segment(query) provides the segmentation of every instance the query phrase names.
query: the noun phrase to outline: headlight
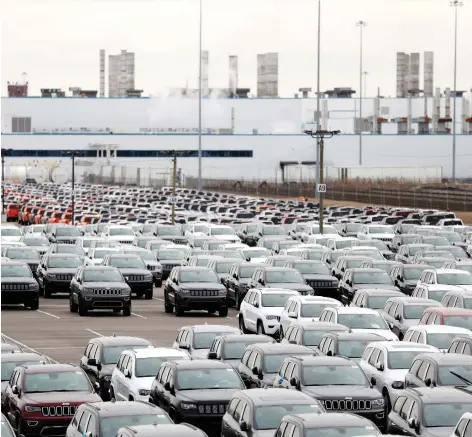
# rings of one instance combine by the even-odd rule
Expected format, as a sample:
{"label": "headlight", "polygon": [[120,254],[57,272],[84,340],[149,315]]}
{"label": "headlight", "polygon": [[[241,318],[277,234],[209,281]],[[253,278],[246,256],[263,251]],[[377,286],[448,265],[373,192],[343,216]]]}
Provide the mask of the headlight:
{"label": "headlight", "polygon": [[181,402],[180,407],[185,410],[195,409],[197,408],[196,404],[188,403],[182,403]]}
{"label": "headlight", "polygon": [[219,293],[220,297],[222,294],[223,296],[227,294],[227,290],[226,289],[222,290],[224,289],[220,290],[219,289]]}
{"label": "headlight", "polygon": [[49,278],[54,279],[56,278],[56,274],[47,273],[47,275],[45,275]]}
{"label": "headlight", "polygon": [[162,265],[158,264],[160,265],[157,265],[155,269],[159,271],[162,271]]}
{"label": "headlight", "polygon": [[129,281],[127,280],[129,280],[129,276],[125,276],[125,278],[124,276],[125,280]]}
{"label": "headlight", "polygon": [[278,320],[278,316],[274,315],[267,315],[264,317],[268,320]]}
{"label": "headlight", "polygon": [[181,293],[185,294],[189,293],[189,290],[183,289],[180,290]]}
{"label": "headlight", "polygon": [[92,294],[93,293],[93,289],[87,289],[87,288],[82,291],[85,293],[91,293]]}
{"label": "headlight", "polygon": [[111,379],[111,375],[106,375],[105,377],[104,375],[102,379],[105,381],[110,381]]}
{"label": "headlight", "polygon": [[38,288],[38,284],[34,283],[30,283],[32,284],[29,284],[29,288],[33,289]]}
{"label": "headlight", "polygon": [[384,407],[384,400],[382,397],[381,399],[377,399],[372,401],[372,406],[375,407]]}
{"label": "headlight", "polygon": [[150,390],[146,389],[139,389],[138,392],[140,396],[148,396],[150,394]]}
{"label": "headlight", "polygon": [[25,406],[25,411],[29,413],[38,412],[42,411],[41,410],[41,407],[27,406]]}
{"label": "headlight", "polygon": [[404,382],[402,381],[396,381],[392,383],[392,388],[397,389],[403,389],[404,387]]}
{"label": "headlight", "polygon": [[148,274],[144,276],[146,277],[144,278],[151,280],[153,276],[151,275],[153,274]]}

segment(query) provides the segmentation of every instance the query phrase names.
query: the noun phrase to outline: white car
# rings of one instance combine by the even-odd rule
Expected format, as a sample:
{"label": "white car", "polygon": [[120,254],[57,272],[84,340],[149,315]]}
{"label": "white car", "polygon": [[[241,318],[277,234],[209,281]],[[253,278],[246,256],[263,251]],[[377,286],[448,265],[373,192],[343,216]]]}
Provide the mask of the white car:
{"label": "white car", "polygon": [[151,386],[158,372],[160,366],[163,362],[173,360],[191,360],[190,355],[185,351],[172,348],[156,348],[147,348],[123,351],[117,364],[112,373],[110,384],[110,398],[119,401],[141,401],[148,402]]}
{"label": "white car", "polygon": [[241,241],[233,228],[229,226],[219,225],[213,225],[205,227],[205,234],[211,237],[216,240],[228,241],[232,243],[240,243]]}
{"label": "white car", "polygon": [[449,291],[463,290],[464,291],[472,291],[472,275],[468,272],[463,270],[449,269],[428,269],[423,271],[416,285],[424,285],[428,286],[433,285],[440,286],[440,289],[446,289]]}
{"label": "white car", "polygon": [[111,254],[116,254],[120,253],[120,249],[118,248],[97,248],[93,249],[90,249],[88,255],[87,262],[88,264],[97,266],[102,264],[102,262],[105,256]]}
{"label": "white car", "polygon": [[384,394],[385,403],[387,408],[391,407],[395,401],[398,395],[398,391],[404,388],[405,377],[408,372],[415,357],[420,353],[439,352],[439,349],[432,346],[402,341],[402,342],[379,341],[370,343],[366,349],[359,364],[369,380],[375,379],[375,386],[380,392]]}
{"label": "white car", "polygon": [[[319,223],[313,224],[306,227],[304,232],[301,233],[301,242],[307,243],[310,236],[312,235],[321,237]],[[327,224],[324,224],[323,228],[323,232],[322,236],[331,238],[335,239],[337,238],[341,238],[338,232],[335,227]]]}
{"label": "white car", "polygon": [[2,241],[7,242],[19,242],[23,235],[21,228],[14,226],[2,226],[1,231],[1,235]]}
{"label": "white car", "polygon": [[133,244],[136,234],[131,226],[112,225],[106,227],[103,233],[103,237],[104,237],[111,241],[115,241],[124,244]]}
{"label": "white car", "polygon": [[91,236],[86,235],[88,236],[78,237],[76,241],[76,245],[80,246],[84,251],[87,254],[91,247],[93,242],[96,241],[106,241],[103,237]]}
{"label": "white car", "polygon": [[367,332],[376,334],[383,337],[387,340],[392,341],[398,341],[398,337],[390,330],[386,321],[378,311],[366,308],[350,307],[329,307],[324,309],[320,316],[319,321],[322,322],[328,322],[341,324],[349,328],[354,332]]}
{"label": "white car", "polygon": [[386,225],[371,224],[367,225],[363,225],[360,231],[357,235],[359,240],[372,240],[374,239],[383,241],[388,244],[391,243],[395,235],[394,228],[390,225]]}
{"label": "white car", "polygon": [[409,328],[405,334],[404,341],[430,345],[439,349],[443,352],[447,352],[454,338],[463,336],[470,337],[472,336],[472,331],[465,328],[456,327],[444,325],[420,325]]}
{"label": "white car", "polygon": [[280,334],[281,338],[291,324],[296,322],[299,323],[309,323],[319,321],[319,318],[323,310],[327,307],[340,307],[343,305],[339,301],[331,298],[318,296],[295,296],[289,298],[281,314],[280,321]]}
{"label": "white car", "polygon": [[261,247],[249,247],[251,248],[243,249],[239,249],[239,250],[248,261],[252,263],[263,263],[270,255],[271,257],[271,251],[265,248]]}
{"label": "white car", "polygon": [[249,289],[241,305],[239,315],[239,325],[242,333],[246,333],[251,332],[263,335],[275,336],[279,334],[280,322],[280,318],[287,301],[290,297],[299,296],[298,292],[293,290],[272,288],[268,289],[263,288],[259,289]]}

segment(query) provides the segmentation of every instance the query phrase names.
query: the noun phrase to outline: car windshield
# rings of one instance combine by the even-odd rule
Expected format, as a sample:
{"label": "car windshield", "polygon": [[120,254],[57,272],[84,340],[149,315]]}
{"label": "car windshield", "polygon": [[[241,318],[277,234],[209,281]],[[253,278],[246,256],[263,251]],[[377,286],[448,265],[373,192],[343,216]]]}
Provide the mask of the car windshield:
{"label": "car windshield", "polygon": [[156,357],[136,358],[136,377],[155,377],[162,363],[167,361],[176,360],[181,360],[186,358],[184,357],[178,357],[175,356],[171,357]]}
{"label": "car windshield", "polygon": [[338,319],[338,323],[348,327],[352,329],[380,329],[387,330],[389,329],[386,323],[382,317],[378,314],[373,314],[361,313],[359,314],[339,314]]}
{"label": "car windshield", "polygon": [[300,313],[301,317],[314,318],[319,318],[323,310],[327,307],[332,307],[333,305],[328,302],[326,303],[305,303],[301,305],[301,308]]}
{"label": "car windshield", "polygon": [[323,256],[326,252],[326,250],[318,250],[314,249],[316,250],[308,250],[306,251],[307,255],[307,259],[310,260],[320,261],[323,257]]}
{"label": "car windshield", "polygon": [[454,338],[457,337],[457,333],[428,333],[427,336],[427,344],[428,344],[435,347],[439,349],[445,349],[447,350],[451,344]]}
{"label": "car windshield", "polygon": [[467,315],[447,315],[449,316],[444,316],[444,325],[457,327],[464,328],[471,330],[472,328],[472,317]]}
{"label": "car windshield", "polygon": [[403,317],[406,319],[421,319],[421,318],[423,314],[424,310],[431,307],[431,305],[427,304],[407,304],[409,305],[404,305],[404,312]]}
{"label": "car windshield", "polygon": [[8,248],[5,254],[5,256],[11,259],[18,259],[39,260],[40,258],[39,254],[36,250],[32,249],[9,248]]}
{"label": "car windshield", "polygon": [[179,390],[197,390],[220,389],[243,389],[243,385],[236,371],[231,368],[203,368],[199,370],[181,370],[177,372],[176,387]]}
{"label": "car windshield", "polygon": [[389,275],[385,272],[355,272],[353,276],[354,276],[353,282],[357,284],[386,284],[391,285],[392,281]]}
{"label": "car windshield", "polygon": [[121,354],[124,350],[131,349],[135,349],[144,348],[148,347],[148,344],[142,344],[138,345],[134,344],[135,345],[130,345],[110,346],[103,348],[103,355],[102,364],[108,365],[109,364],[114,364],[118,363]]}
{"label": "car windshield", "polygon": [[138,415],[135,413],[132,415],[125,414],[118,417],[105,417],[100,420],[100,437],[116,437],[119,429],[123,427],[132,427],[142,425],[155,425],[172,423],[169,419],[167,415],[161,414],[147,415]]}
{"label": "car windshield", "polygon": [[177,249],[170,249],[168,250],[159,250],[157,256],[160,260],[180,260],[184,259],[186,251],[187,250],[181,249],[183,250]]}
{"label": "car windshield", "polygon": [[1,236],[4,237],[6,236],[11,237],[11,236],[20,237],[22,236],[22,232],[21,232],[20,228],[2,228],[1,231]]}
{"label": "car windshield", "polygon": [[1,267],[1,277],[7,278],[8,277],[31,277],[33,276],[31,271],[29,267],[25,265],[19,265],[15,264],[11,265],[6,264],[2,264]]}
{"label": "car windshield", "polygon": [[368,299],[368,303],[367,307],[371,309],[380,310],[378,309],[383,309],[385,306],[386,301],[389,299],[389,296],[369,296]]}
{"label": "car windshield", "polygon": [[300,283],[304,284],[305,281],[299,272],[291,270],[289,271],[280,270],[276,271],[271,271],[267,272],[267,283]]}
{"label": "car windshield", "polygon": [[327,266],[323,263],[316,263],[310,264],[312,263],[295,263],[294,266],[301,274],[312,274],[325,275],[329,276],[330,272]]}
{"label": "car windshield", "polygon": [[344,241],[342,240],[338,240],[340,241],[336,241],[336,248],[338,249],[342,249],[346,248],[354,246],[353,245],[353,241],[351,240]]}
{"label": "car windshield", "polygon": [[67,244],[62,244],[64,245],[60,245],[56,246],[54,253],[70,253],[80,255],[85,255],[85,251],[80,247],[75,245]]}
{"label": "car windshield", "polygon": [[96,259],[103,259],[106,255],[111,254],[115,254],[116,252],[116,250],[104,249],[95,249],[93,254],[93,258]]}
{"label": "car windshield", "polygon": [[228,334],[234,334],[234,332],[202,332],[200,333],[195,333],[194,335],[193,346],[194,349],[210,349],[215,337],[218,336]]}
{"label": "car windshield", "polygon": [[393,228],[392,226],[384,226],[380,227],[369,227],[369,233],[372,234],[392,234],[394,233]]}
{"label": "car windshield", "polygon": [[398,369],[410,369],[412,363],[416,356],[421,353],[421,351],[415,350],[410,350],[406,351],[390,351],[388,354],[388,368],[393,370]]}
{"label": "car windshield", "polygon": [[453,254],[452,255],[456,258],[469,258],[467,254],[463,248],[461,247],[456,247],[451,247],[447,249],[447,253]]}
{"label": "car windshield", "polygon": [[236,234],[233,228],[227,227],[229,228],[222,228],[214,227],[216,228],[211,228],[211,234],[214,235],[236,235]]}
{"label": "car windshield", "polygon": [[315,404],[300,404],[288,405],[282,404],[278,405],[260,406],[255,409],[254,420],[254,429],[261,430],[276,430],[279,426],[283,417],[286,415],[299,414],[320,413],[321,411],[320,407]]}
{"label": "car windshield", "polygon": [[217,262],[216,265],[216,272],[221,274],[222,273],[228,273],[234,264],[233,262]]}
{"label": "car windshield", "polygon": [[452,285],[472,285],[472,274],[462,273],[442,273],[437,275],[437,281],[439,284]]}
{"label": "car windshield", "polygon": [[384,258],[382,254],[378,251],[372,250],[356,250],[354,253],[354,255],[358,256],[362,256],[370,258],[373,260],[383,260]]}
{"label": "car windshield", "polygon": [[[338,354],[350,358],[361,358],[365,350],[367,345],[373,341],[372,339],[368,340],[340,340],[338,343]],[[379,341],[383,339],[379,337]]]}
{"label": "car windshield", "polygon": [[362,224],[358,223],[360,224],[347,224],[346,226],[346,230],[349,232],[358,232],[362,228]]}
{"label": "car windshield", "polygon": [[14,369],[18,366],[22,366],[33,365],[41,364],[42,362],[41,360],[31,361],[26,361],[18,360],[20,361],[12,362],[2,362],[1,365],[1,381],[8,381],[10,378],[12,374]]}
{"label": "car windshield", "polygon": [[447,427],[452,429],[456,426],[463,414],[472,411],[472,402],[464,403],[442,403],[429,404],[425,404],[423,412],[423,425],[426,427]]}
{"label": "car windshield", "polygon": [[246,340],[244,341],[236,341],[226,342],[224,346],[223,354],[222,355],[224,359],[229,360],[240,360],[242,357],[247,347],[248,346],[257,343],[261,342],[254,340]]}
{"label": "car windshield", "polygon": [[221,257],[226,258],[231,258],[244,260],[244,258],[242,254],[238,251],[234,250],[224,250],[220,255]]}
{"label": "car windshield", "polygon": [[124,227],[110,228],[109,233],[110,236],[135,236],[135,234],[132,228],[123,226]]}
{"label": "car windshield", "polygon": [[459,375],[469,381],[472,381],[472,365],[449,365],[445,366],[439,366],[438,372],[439,382],[441,386],[460,386],[464,385],[464,380],[461,380],[457,375]]}
{"label": "car windshield", "polygon": [[123,282],[123,278],[120,272],[116,270],[112,269],[94,269],[92,270],[85,270],[83,275],[83,279],[84,283],[91,282]]}
{"label": "car windshield", "polygon": [[377,436],[381,436],[381,433],[372,426],[364,426],[362,427],[334,427],[328,428],[326,427],[306,430],[304,437],[357,437],[366,436],[372,437]]}
{"label": "car windshield", "polygon": [[151,251],[128,251],[126,252],[127,254],[139,256],[142,260],[146,261],[150,261],[154,262],[156,261]]}
{"label": "car windshield", "polygon": [[180,283],[219,283],[219,279],[213,271],[208,269],[203,270],[188,270],[180,272]]}
{"label": "car windshield", "polygon": [[251,278],[253,274],[257,267],[246,266],[240,268],[240,278]]}
{"label": "car windshield", "polygon": [[[275,374],[279,371],[284,360],[289,357],[296,355],[297,356],[301,356],[308,355],[305,353],[294,353],[288,354],[265,354],[264,359],[263,369],[265,374]],[[313,356],[313,353],[309,354]]]}
{"label": "car windshield", "polygon": [[82,235],[79,229],[73,226],[68,226],[66,227],[60,227],[56,228],[56,236],[60,237],[69,236],[73,237],[77,237]]}
{"label": "car windshield", "polygon": [[350,260],[348,259],[346,263],[346,267],[347,269],[358,268],[366,261],[364,260],[350,259]]}
{"label": "car windshield", "polygon": [[306,386],[318,386],[341,385],[347,385],[366,386],[367,382],[366,378],[362,370],[357,365],[353,364],[352,366],[335,366],[337,365],[326,366],[322,365],[318,366],[303,366],[302,375],[302,383]]}
{"label": "car windshield", "polygon": [[293,297],[293,293],[262,293],[262,306],[265,307],[285,307],[285,305],[287,301],[290,297]]}
{"label": "car windshield", "polygon": [[168,227],[158,227],[157,230],[157,234],[163,236],[181,236],[182,234],[179,228],[170,226]]}
{"label": "car windshield", "polygon": [[275,226],[265,226],[262,230],[263,235],[286,235],[285,229],[281,227]]}
{"label": "car windshield", "polygon": [[119,256],[112,256],[110,259],[109,265],[118,268],[127,268],[144,269],[146,268],[144,262],[140,257],[134,256],[127,257]]}
{"label": "car windshield", "polygon": [[374,268],[380,269],[388,273],[392,272],[391,271],[395,266],[394,264],[387,262],[376,262],[374,266]]}
{"label": "car windshield", "polygon": [[84,391],[91,392],[91,385],[86,375],[81,371],[70,371],[66,372],[42,372],[26,374],[25,383],[25,393],[52,392],[59,391],[63,392],[76,391]]}
{"label": "car windshield", "polygon": [[454,242],[463,243],[463,241],[461,237],[458,233],[454,232],[451,233],[444,236],[449,242]]}
{"label": "car windshield", "polygon": [[303,333],[303,345],[312,347],[314,346],[318,346],[320,343],[322,338],[327,332],[328,331],[318,330],[305,330]]}
{"label": "car windshield", "polygon": [[59,257],[53,256],[55,257],[49,257],[48,260],[47,266],[51,268],[77,268],[83,265],[83,263],[80,257],[79,256],[75,257]]}
{"label": "car windshield", "polygon": [[[328,226],[324,225],[323,228],[323,235],[330,234],[330,235],[334,235],[338,234],[337,230],[332,226]],[[318,225],[316,225],[311,227],[312,231],[312,234],[318,234],[320,233],[320,229]]]}
{"label": "car windshield", "polygon": [[405,280],[418,280],[420,277],[422,273],[426,268],[427,267],[423,268],[404,268],[403,272],[403,276]]}
{"label": "car windshield", "polygon": [[270,256],[271,254],[269,250],[264,248],[258,248],[256,249],[252,249],[244,250],[242,251],[244,256],[245,257],[250,259],[253,258],[262,258]]}
{"label": "car windshield", "polygon": [[44,238],[26,238],[22,241],[28,246],[40,246],[45,247],[49,246],[49,242],[48,239]]}
{"label": "car windshield", "polygon": [[457,269],[465,271],[470,273],[471,275],[472,273],[472,264],[464,264],[462,265],[457,265],[456,268]]}

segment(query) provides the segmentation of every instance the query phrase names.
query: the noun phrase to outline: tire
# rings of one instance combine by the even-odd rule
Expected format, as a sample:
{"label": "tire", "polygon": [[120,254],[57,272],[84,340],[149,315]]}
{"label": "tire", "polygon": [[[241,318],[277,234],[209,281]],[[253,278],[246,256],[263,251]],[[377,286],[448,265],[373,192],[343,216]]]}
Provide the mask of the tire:
{"label": "tire", "polygon": [[207,314],[211,315],[215,314],[216,310],[212,309],[210,309],[206,311],[209,313]]}
{"label": "tire", "polygon": [[104,401],[105,402],[110,400],[110,394],[108,390],[108,392],[104,390],[104,389],[101,385],[99,391],[99,396],[101,397],[102,401]]}
{"label": "tire", "polygon": [[110,385],[109,392],[109,397],[110,401],[115,400],[116,400],[113,387],[111,386]]}
{"label": "tire", "polygon": [[239,326],[240,330],[243,334],[247,334],[248,332],[246,328],[245,329],[244,319],[242,315],[239,318]]}
{"label": "tire", "polygon": [[176,317],[182,317],[184,314],[184,312],[181,307],[177,300],[175,303],[175,311]]}
{"label": "tire", "polygon": [[28,305],[31,310],[35,311],[39,309],[39,299],[37,299],[35,300],[30,302],[29,305]]}
{"label": "tire", "polygon": [[81,303],[81,301],[79,298],[78,310],[79,314],[81,317],[86,316],[88,312]]}
{"label": "tire", "polygon": [[219,317],[227,317],[228,315],[228,307],[221,307],[220,309],[219,307],[218,313]]}
{"label": "tire", "polygon": [[147,300],[151,300],[153,297],[153,291],[152,289],[148,291],[146,291],[145,295],[145,299]]}
{"label": "tire", "polygon": [[78,306],[75,302],[74,304],[72,296],[71,294],[69,301],[69,308],[71,313],[77,313],[79,308],[78,307]]}
{"label": "tire", "polygon": [[158,288],[162,287],[162,280],[159,280],[155,282],[155,286]]}
{"label": "tire", "polygon": [[279,333],[279,342],[283,340],[284,336],[284,334],[282,326],[280,324]]}
{"label": "tire", "polygon": [[122,310],[118,308],[114,308],[113,311],[113,313],[120,313]]}
{"label": "tire", "polygon": [[131,316],[131,306],[127,306],[129,307],[124,307],[122,311],[124,317],[128,317]]}
{"label": "tire", "polygon": [[179,424],[181,421],[179,416],[177,412],[173,409],[172,408],[169,412],[169,415],[174,424]]}
{"label": "tire", "polygon": [[165,313],[169,314],[173,313],[174,309],[174,306],[166,302],[165,303]]}
{"label": "tire", "polygon": [[240,305],[241,305],[240,301],[240,297],[239,292],[238,290],[235,290],[235,309],[238,310],[240,309]]}
{"label": "tire", "polygon": [[265,331],[264,328],[263,323],[259,321],[257,325],[257,334],[260,335],[265,335]]}
{"label": "tire", "polygon": [[43,289],[44,291],[44,298],[51,298],[51,292],[49,287],[45,284],[44,285]]}

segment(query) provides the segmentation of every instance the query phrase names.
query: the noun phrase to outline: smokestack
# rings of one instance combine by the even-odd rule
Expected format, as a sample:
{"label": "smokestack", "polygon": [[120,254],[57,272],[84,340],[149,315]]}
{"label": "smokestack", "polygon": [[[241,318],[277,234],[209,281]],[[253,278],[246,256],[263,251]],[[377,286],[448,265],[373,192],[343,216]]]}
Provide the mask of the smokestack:
{"label": "smokestack", "polygon": [[105,50],[101,48],[100,52],[99,63],[99,85],[100,83],[99,90],[99,97],[103,98],[104,96],[105,98]]}
{"label": "smokestack", "polygon": [[209,52],[207,51],[202,51],[201,55],[202,57],[202,76],[201,80],[202,84],[202,96],[204,97],[208,97],[209,95]]}
{"label": "smokestack", "polygon": [[415,95],[419,88],[419,83],[420,61],[420,54],[418,53],[411,53],[410,56],[410,77],[409,90],[411,90],[415,91]]}
{"label": "smokestack", "polygon": [[430,51],[426,51],[428,52],[424,52],[424,97],[433,97],[434,75],[434,53]]}
{"label": "smokestack", "polygon": [[405,87],[406,89],[405,83],[407,78],[408,64],[409,60],[407,60],[407,55],[403,52],[397,52],[397,60],[396,64],[397,72],[397,83],[396,98],[404,98],[408,95],[405,95]]}
{"label": "smokestack", "polygon": [[236,92],[238,87],[238,57],[236,56],[229,56],[229,92],[231,96],[232,97],[236,96]]}

